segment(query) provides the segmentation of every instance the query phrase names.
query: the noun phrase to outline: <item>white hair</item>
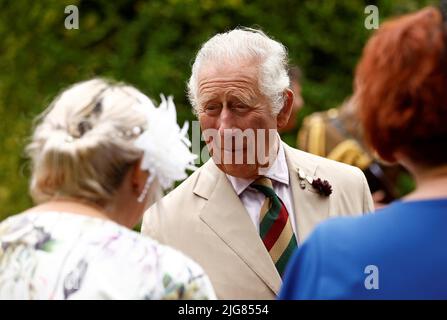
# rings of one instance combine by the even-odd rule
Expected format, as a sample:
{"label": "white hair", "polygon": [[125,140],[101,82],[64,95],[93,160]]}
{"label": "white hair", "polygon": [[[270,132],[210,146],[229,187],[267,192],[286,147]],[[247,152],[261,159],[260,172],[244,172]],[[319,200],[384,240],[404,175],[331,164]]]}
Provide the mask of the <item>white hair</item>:
{"label": "white hair", "polygon": [[142,157],[142,151],[131,143],[139,136],[132,133],[132,128],[139,127],[144,129],[147,125],[147,119],[132,108],[142,93],[130,86],[118,83],[114,84],[102,79],[94,79],[74,85],[62,92],[38,118],[38,124],[35,130],[31,141],[26,150],[32,162],[32,175],[30,189],[31,195],[36,202],[43,202],[57,196],[78,198],[91,201],[100,204],[106,204],[116,193],[130,167]]}
{"label": "white hair", "polygon": [[258,81],[259,90],[263,94],[270,100],[273,115],[277,115],[283,106],[284,100],[284,90],[289,87],[289,77],[287,71],[288,62],[287,51],[284,45],[270,38],[264,32],[254,29],[244,28],[234,30],[216,35],[203,44],[197,55],[192,68],[192,73],[188,83],[188,93],[189,99],[196,113],[198,112],[198,74],[201,68],[208,63],[218,64],[223,61],[235,61],[254,59],[259,62],[259,66],[258,70],[259,74]]}

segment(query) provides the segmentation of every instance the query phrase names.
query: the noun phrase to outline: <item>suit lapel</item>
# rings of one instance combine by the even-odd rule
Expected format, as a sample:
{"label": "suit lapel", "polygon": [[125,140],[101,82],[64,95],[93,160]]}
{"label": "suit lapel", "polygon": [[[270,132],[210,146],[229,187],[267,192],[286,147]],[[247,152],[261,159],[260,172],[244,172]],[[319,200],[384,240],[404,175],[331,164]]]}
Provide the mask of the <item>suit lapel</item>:
{"label": "suit lapel", "polygon": [[201,172],[193,191],[197,195],[208,200],[200,213],[200,218],[218,235],[220,239],[244,261],[267,285],[277,295],[281,284],[281,279],[274,265],[272,260],[260,238],[245,208],[229,182],[225,174],[219,170],[210,159]]}
{"label": "suit lapel", "polygon": [[329,198],[321,196],[313,190],[312,186],[306,183],[305,189],[301,189],[298,176],[298,169],[302,169],[308,176],[313,177],[317,176],[318,165],[309,159],[307,154],[301,151],[291,148],[284,143],[283,143],[289,171],[290,184],[293,196],[295,221],[295,229],[297,232],[298,243],[301,244],[308,236],[317,224],[329,217]]}
{"label": "suit lapel", "polygon": [[[193,192],[197,195],[207,200],[199,215],[202,221],[219,236],[221,240],[243,260],[267,285],[277,295],[282,282],[270,256],[260,238],[245,208],[223,172],[210,159],[202,168]],[[298,176],[298,169],[302,169],[308,175],[312,177],[317,176],[317,164],[311,160],[305,152],[290,148],[283,142],[289,173],[290,185],[292,192],[294,211],[298,241],[300,245],[308,236],[317,224],[329,217],[329,198],[321,196],[313,190],[311,186],[307,183],[305,190],[300,187]]]}

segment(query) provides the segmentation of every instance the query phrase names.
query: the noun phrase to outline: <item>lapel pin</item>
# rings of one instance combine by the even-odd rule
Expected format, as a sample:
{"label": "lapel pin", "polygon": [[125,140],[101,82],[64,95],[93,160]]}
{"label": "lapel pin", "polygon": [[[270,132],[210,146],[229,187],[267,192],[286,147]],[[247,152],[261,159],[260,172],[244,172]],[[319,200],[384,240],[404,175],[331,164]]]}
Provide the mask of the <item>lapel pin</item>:
{"label": "lapel pin", "polygon": [[300,187],[304,190],[306,186],[306,183],[305,182],[306,176],[303,170],[302,169],[298,169],[298,175],[300,183]]}
{"label": "lapel pin", "polygon": [[306,182],[314,188],[320,195],[328,197],[332,192],[332,187],[330,183],[326,180],[323,180],[319,178],[314,178],[307,175],[305,173],[300,167],[298,170],[298,175],[300,182],[300,187],[304,190],[306,186]]}

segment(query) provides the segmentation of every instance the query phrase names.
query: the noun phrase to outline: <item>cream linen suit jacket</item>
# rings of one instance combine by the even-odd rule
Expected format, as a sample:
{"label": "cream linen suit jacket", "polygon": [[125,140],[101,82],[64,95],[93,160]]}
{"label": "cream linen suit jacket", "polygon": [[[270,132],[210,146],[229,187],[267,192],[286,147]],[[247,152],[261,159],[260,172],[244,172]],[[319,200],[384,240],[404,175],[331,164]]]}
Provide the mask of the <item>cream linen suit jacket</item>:
{"label": "cream linen suit jacket", "polygon": [[[142,233],[151,237],[164,244],[171,246],[188,255],[201,265],[210,278],[219,299],[274,299],[279,291],[282,281],[246,210],[225,174],[210,159],[172,192],[156,203],[146,212],[143,220]],[[373,210],[373,203],[365,177],[360,169],[306,153],[290,147],[283,143],[289,172],[290,184],[292,190],[298,245],[306,239],[317,224],[329,217],[347,215],[354,215]],[[299,184],[298,167],[308,175],[328,180],[332,186],[333,192],[329,197],[319,196],[308,183],[303,191]]]}

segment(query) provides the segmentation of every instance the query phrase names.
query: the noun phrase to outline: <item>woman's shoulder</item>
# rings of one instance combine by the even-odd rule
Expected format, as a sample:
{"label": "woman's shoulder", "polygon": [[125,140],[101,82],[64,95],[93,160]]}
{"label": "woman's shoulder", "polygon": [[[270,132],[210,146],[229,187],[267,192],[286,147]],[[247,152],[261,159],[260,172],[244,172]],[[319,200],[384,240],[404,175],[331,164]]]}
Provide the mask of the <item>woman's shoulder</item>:
{"label": "woman's shoulder", "polygon": [[[16,241],[33,246],[33,241],[41,241],[36,234],[44,234],[46,239],[60,245],[55,247],[67,249],[81,246],[95,250],[104,257],[119,257],[123,255],[127,257],[126,261],[154,261],[158,259],[172,259],[183,260],[189,264],[190,260],[181,253],[133,230],[109,220],[64,212],[50,211],[46,212],[30,212],[21,213],[8,218],[0,224],[0,234],[3,241]],[[65,243],[70,246],[61,246]]]}
{"label": "woman's shoulder", "polygon": [[409,200],[398,200],[372,213],[369,213],[362,216],[348,217],[337,217],[329,219],[316,228],[319,232],[327,237],[349,237],[362,238],[375,233],[383,233],[396,234],[397,231],[395,227],[398,223],[401,226],[409,224],[419,224],[421,220],[426,221],[443,219],[447,219],[445,212],[447,209],[447,198],[442,198],[438,199],[432,199],[408,201]]}
{"label": "woman's shoulder", "polygon": [[[288,274],[289,281],[284,297],[324,298],[344,297],[354,290],[363,294],[365,280],[375,269],[387,270],[387,275],[401,275],[401,266],[415,265],[413,255],[407,253],[417,251],[421,261],[433,261],[432,251],[425,249],[445,242],[446,237],[444,227],[447,222],[445,212],[447,208],[447,198],[437,200],[411,201],[398,201],[376,212],[359,217],[342,217],[332,218],[321,223],[301,246],[293,258],[290,269],[295,271]],[[300,283],[300,292],[295,291],[294,283]],[[438,261],[440,258],[439,251],[435,250]]]}
{"label": "woman's shoulder", "polygon": [[[388,220],[407,220],[408,216],[405,214],[411,211],[420,212],[420,207],[416,207],[414,206],[416,203],[413,204],[400,201],[396,201],[387,206],[377,210],[375,212],[369,213],[359,216],[333,217],[321,223],[316,229],[320,235],[331,236],[335,236],[339,237],[344,235],[347,237],[361,237],[361,235],[365,235],[364,229],[368,229],[368,233],[383,231],[384,224],[386,224]],[[429,205],[417,203],[418,206],[421,205],[428,209],[429,209]]]}
{"label": "woman's shoulder", "polygon": [[[126,273],[126,281],[130,281],[134,278],[135,286],[139,288],[137,296],[147,299],[215,299],[215,294],[207,276],[201,267],[191,259],[182,253],[173,248],[159,243],[155,240],[134,231],[121,226],[117,226],[118,233],[119,237],[116,241],[116,251],[104,260],[114,260],[103,264],[113,265],[114,272]],[[108,254],[107,249],[103,254]],[[110,249],[114,245],[109,245]]]}
{"label": "woman's shoulder", "polygon": [[447,218],[445,211],[447,207],[447,199],[442,200],[428,201],[397,201],[373,213],[352,217],[336,217],[328,219],[317,226],[305,243],[307,249],[323,257],[331,256],[333,259],[323,259],[326,263],[337,261],[336,257],[340,257],[343,262],[348,254],[352,254],[352,260],[367,259],[374,255],[380,256],[386,253],[405,239],[409,243],[413,241],[418,241],[416,232],[424,233],[423,225],[445,225]]}
{"label": "woman's shoulder", "polygon": [[374,245],[374,247],[380,246],[384,239],[394,236],[396,233],[396,225],[403,223],[405,218],[401,216],[402,209],[398,206],[393,205],[374,213],[369,213],[362,216],[344,217],[334,217],[326,220],[317,226],[303,245],[307,251],[322,257],[326,257],[330,256],[334,259],[324,259],[324,262],[335,261],[334,257],[341,256],[346,259],[346,255],[352,252],[356,252],[356,257],[360,257],[359,253],[364,252],[364,248]]}
{"label": "woman's shoulder", "polygon": [[[57,287],[61,297],[68,298],[92,298],[96,297],[125,299],[129,298],[158,299],[180,298],[193,299],[211,299],[215,298],[210,282],[200,266],[181,253],[169,247],[160,244],[152,239],[111,221],[60,212],[19,213],[0,224],[0,248],[11,251],[9,255],[19,247],[26,248],[35,263],[46,267],[40,270],[49,282],[57,274],[56,278],[69,279]],[[66,288],[66,283],[78,283],[77,288]],[[47,264],[51,259],[52,265]]]}

